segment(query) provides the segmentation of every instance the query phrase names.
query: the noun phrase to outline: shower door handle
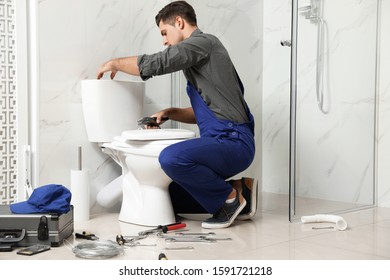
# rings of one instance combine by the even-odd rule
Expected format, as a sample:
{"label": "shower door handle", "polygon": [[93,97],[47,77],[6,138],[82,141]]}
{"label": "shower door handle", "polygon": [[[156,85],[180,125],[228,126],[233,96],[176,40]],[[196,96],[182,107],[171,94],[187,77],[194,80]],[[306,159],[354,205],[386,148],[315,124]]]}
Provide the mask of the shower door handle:
{"label": "shower door handle", "polygon": [[287,47],[291,47],[291,40],[281,40],[280,43],[282,46]]}

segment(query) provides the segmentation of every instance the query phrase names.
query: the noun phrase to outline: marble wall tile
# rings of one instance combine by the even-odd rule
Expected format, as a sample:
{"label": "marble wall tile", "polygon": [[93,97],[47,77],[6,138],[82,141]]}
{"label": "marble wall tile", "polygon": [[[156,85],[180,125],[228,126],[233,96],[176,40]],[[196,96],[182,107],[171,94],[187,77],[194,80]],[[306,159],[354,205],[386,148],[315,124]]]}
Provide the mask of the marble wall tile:
{"label": "marble wall tile", "polygon": [[[261,117],[262,111],[262,32],[263,20],[261,16],[263,10],[262,1],[251,0],[239,1],[214,0],[212,1],[188,1],[194,8],[197,14],[198,26],[203,32],[213,34],[219,38],[226,48],[245,87],[245,96],[249,107],[255,119],[255,130],[256,152],[255,158],[251,166],[245,171],[235,177],[247,176],[254,177],[260,179],[262,176],[262,165],[261,161],[262,139],[261,141],[262,129]],[[186,104],[188,104],[188,98],[184,90],[181,99]],[[181,78],[181,88],[185,89],[185,79]]]}
{"label": "marble wall tile", "polygon": [[262,166],[263,170],[262,185],[263,191],[277,193],[282,193],[287,194],[289,189],[289,151],[290,99],[290,48],[281,46],[280,40],[290,40],[291,34],[291,1],[281,0],[274,1],[264,1],[263,25],[263,46],[262,79],[263,83],[262,92],[262,114],[261,118],[262,126]]}
{"label": "marble wall tile", "polygon": [[[39,104],[40,108],[39,158],[40,164],[39,168],[40,184],[57,183],[69,186],[70,182],[70,169],[77,169],[78,147],[83,147],[83,167],[90,170],[91,178],[91,204],[98,212],[100,207],[94,206],[96,194],[102,187],[121,174],[121,169],[107,156],[102,153],[96,144],[88,142],[83,118],[80,88],[80,81],[84,79],[94,79],[100,64],[112,58],[154,52],[162,48],[162,43],[159,31],[154,22],[154,16],[167,1],[133,1],[121,0],[117,1],[97,0],[47,0],[39,2],[39,32],[40,100]],[[147,116],[171,104],[171,77],[155,77],[147,85],[144,112]],[[140,79],[120,74],[115,79],[123,80]]]}
{"label": "marble wall tile", "polygon": [[[306,19],[305,14],[300,13],[299,19],[298,52],[298,86],[297,145],[298,193],[307,196],[337,201],[351,202],[361,204],[370,204],[373,200],[374,156],[375,111],[376,55],[376,10],[377,5],[376,1],[369,0],[360,2],[350,1],[325,1],[323,5],[324,46],[323,69],[317,62],[317,38],[319,23],[315,20]],[[321,112],[317,105],[317,90],[316,75],[318,69],[322,69],[323,76],[321,89],[323,94],[326,113]]]}
{"label": "marble wall tile", "polygon": [[[327,48],[325,55],[326,66],[325,71],[325,102],[331,102],[331,111],[326,116],[320,112],[316,103],[316,62],[318,25],[313,21],[305,20],[303,12],[299,14],[298,61],[298,131],[297,146],[298,194],[310,197],[320,197],[332,200],[350,201],[355,203],[370,204],[373,196],[374,164],[375,103],[376,13],[377,1],[325,1],[323,18],[327,21],[326,32]],[[288,193],[289,141],[289,68],[285,62],[290,59],[290,49],[280,47],[280,40],[290,39],[291,1],[264,1],[263,66],[263,97],[262,110],[263,132],[262,149],[263,173],[263,190],[271,192]],[[299,8],[312,3],[312,1],[298,1]]]}
{"label": "marble wall tile", "polygon": [[378,179],[377,183],[378,199],[378,205],[382,207],[386,207],[390,208],[390,174],[389,170],[390,166],[390,92],[390,25],[390,1],[381,1],[381,11],[380,56],[379,88],[379,101],[378,134],[378,158],[377,162],[378,170]]}

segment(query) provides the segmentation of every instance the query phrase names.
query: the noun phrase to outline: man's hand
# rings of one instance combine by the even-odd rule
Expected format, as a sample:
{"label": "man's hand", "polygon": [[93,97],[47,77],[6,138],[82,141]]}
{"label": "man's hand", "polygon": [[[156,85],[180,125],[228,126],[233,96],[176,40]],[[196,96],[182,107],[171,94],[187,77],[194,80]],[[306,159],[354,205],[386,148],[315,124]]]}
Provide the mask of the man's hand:
{"label": "man's hand", "polygon": [[113,59],[106,62],[101,66],[97,74],[97,79],[101,79],[103,77],[104,73],[109,72],[111,71],[110,78],[113,79],[118,71],[126,73],[132,75],[136,76],[140,76],[139,69],[137,63],[137,56],[133,56],[129,57],[126,57]]}
{"label": "man's hand", "polygon": [[110,78],[113,79],[118,71],[116,67],[115,66],[115,62],[114,60],[110,60],[102,65],[99,70],[97,74],[97,79],[101,79],[103,77],[104,73],[111,71]]}

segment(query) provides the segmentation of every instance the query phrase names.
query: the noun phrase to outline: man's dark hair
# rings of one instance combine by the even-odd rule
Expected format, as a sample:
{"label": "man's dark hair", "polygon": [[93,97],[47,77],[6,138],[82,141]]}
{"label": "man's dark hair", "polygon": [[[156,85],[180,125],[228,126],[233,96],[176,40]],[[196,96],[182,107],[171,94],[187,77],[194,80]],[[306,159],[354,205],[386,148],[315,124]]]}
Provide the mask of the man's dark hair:
{"label": "man's dark hair", "polygon": [[185,1],[176,1],[167,5],[162,9],[159,11],[160,12],[156,15],[155,20],[158,27],[161,21],[165,24],[175,25],[174,24],[177,16],[181,17],[191,25],[197,26],[196,14],[192,6],[190,5]]}

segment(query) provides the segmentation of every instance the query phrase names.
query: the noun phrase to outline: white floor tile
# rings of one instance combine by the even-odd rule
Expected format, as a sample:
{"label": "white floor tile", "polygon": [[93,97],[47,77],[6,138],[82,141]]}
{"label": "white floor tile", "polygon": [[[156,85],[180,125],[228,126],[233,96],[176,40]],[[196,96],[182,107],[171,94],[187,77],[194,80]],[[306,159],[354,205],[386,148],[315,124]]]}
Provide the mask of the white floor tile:
{"label": "white floor tile", "polygon": [[[176,260],[250,260],[335,260],[390,259],[390,209],[382,208],[375,208],[342,214],[350,226],[344,232],[333,229],[312,230],[313,226],[327,226],[327,224],[303,224],[299,222],[289,223],[288,218],[287,204],[285,199],[277,198],[272,203],[268,195],[266,203],[263,199],[263,208],[251,221],[236,221],[233,226],[226,229],[212,230],[205,230],[200,227],[202,217],[196,216],[182,220],[187,224],[186,230],[193,232],[215,232],[218,237],[229,237],[233,240],[221,240],[214,243],[168,243],[162,238],[151,236],[139,242],[146,244],[156,244],[156,246],[144,247],[125,247],[124,254],[111,259],[115,260],[156,260],[161,252],[166,253],[169,259]],[[129,236],[136,235],[141,231],[150,228],[119,222],[117,213],[107,213],[94,216],[87,222],[75,222],[75,232],[89,231],[99,236],[100,240],[114,240],[118,234]],[[0,252],[0,260],[84,260],[75,256],[72,250],[73,246],[85,241],[70,236],[61,246],[31,257],[16,255],[16,249],[12,252]],[[193,249],[177,250],[166,250],[167,247],[184,247],[192,245]],[[278,208],[276,203],[281,203]],[[173,232],[168,234],[173,236]]]}

